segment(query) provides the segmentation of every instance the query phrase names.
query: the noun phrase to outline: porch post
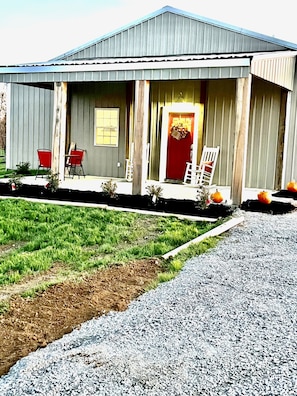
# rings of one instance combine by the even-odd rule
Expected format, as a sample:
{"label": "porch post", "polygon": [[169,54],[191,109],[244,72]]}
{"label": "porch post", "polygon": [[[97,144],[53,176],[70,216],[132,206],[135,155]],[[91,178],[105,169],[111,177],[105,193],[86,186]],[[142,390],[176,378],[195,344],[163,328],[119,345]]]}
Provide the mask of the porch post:
{"label": "porch post", "polygon": [[147,141],[148,121],[149,99],[149,93],[150,85],[149,81],[135,81],[135,108],[134,131],[134,144],[133,167],[132,194],[137,196],[137,194],[144,195],[145,183],[147,176],[147,166],[146,151]]}
{"label": "porch post", "polygon": [[275,174],[275,183],[274,188],[278,190],[283,187],[282,179],[283,181],[283,169],[284,159],[285,143],[286,121],[286,112],[287,110],[288,92],[282,88],[281,93],[281,102],[279,122],[278,138],[277,149],[276,167]]}
{"label": "porch post", "polygon": [[66,124],[67,102],[67,83],[63,82],[58,82],[54,84],[54,108],[53,131],[52,154],[52,172],[59,175],[59,181],[64,180],[65,166],[65,153],[66,131]]}
{"label": "porch post", "polygon": [[246,163],[248,136],[249,118],[250,110],[251,88],[252,77],[250,73],[249,76],[245,78],[238,78],[236,82],[236,111],[235,134],[234,148],[233,167],[233,173],[231,187],[231,199],[234,205],[240,205],[242,201],[243,190],[245,186]]}

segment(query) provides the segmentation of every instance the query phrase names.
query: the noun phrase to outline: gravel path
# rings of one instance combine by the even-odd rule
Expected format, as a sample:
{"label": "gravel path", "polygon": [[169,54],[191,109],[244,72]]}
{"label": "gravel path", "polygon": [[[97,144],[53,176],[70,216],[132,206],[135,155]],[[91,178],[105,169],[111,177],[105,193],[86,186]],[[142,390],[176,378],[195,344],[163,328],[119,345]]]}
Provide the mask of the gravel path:
{"label": "gravel path", "polygon": [[179,395],[228,396],[249,395],[282,396],[297,395],[297,236],[297,212],[280,216],[258,213],[244,212],[245,222],[230,231],[214,250],[189,260],[181,273],[175,280],[159,286],[156,290],[147,293],[132,303],[127,311],[120,313],[113,312],[103,317],[86,322],[77,330],[59,340],[19,361],[6,376],[0,378],[0,396],[47,395],[111,396],[124,395],[175,396]]}

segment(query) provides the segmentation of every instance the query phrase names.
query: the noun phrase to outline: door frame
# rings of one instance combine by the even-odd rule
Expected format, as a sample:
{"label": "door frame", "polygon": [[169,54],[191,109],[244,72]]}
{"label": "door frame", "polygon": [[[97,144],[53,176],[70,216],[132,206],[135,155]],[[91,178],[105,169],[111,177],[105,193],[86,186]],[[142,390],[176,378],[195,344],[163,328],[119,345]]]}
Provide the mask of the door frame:
{"label": "door frame", "polygon": [[176,103],[169,106],[164,106],[162,110],[161,138],[160,151],[159,181],[160,182],[164,182],[166,179],[167,159],[168,137],[168,130],[169,114],[172,113],[194,113],[194,122],[193,141],[192,160],[192,164],[194,167],[197,163],[198,141],[199,112],[199,105],[194,105],[186,103]]}

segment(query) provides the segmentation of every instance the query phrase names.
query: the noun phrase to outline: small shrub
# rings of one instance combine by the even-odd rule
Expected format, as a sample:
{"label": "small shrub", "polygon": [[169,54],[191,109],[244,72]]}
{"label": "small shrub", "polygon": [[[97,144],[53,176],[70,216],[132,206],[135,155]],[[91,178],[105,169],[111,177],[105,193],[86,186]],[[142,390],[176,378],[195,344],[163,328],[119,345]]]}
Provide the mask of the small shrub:
{"label": "small shrub", "polygon": [[149,197],[150,195],[151,202],[154,204],[156,204],[161,196],[162,196],[163,192],[163,188],[160,186],[154,185],[150,185],[146,187],[146,192],[147,190]]}
{"label": "small shrub", "polygon": [[202,185],[200,186],[199,186],[197,190],[196,201],[196,206],[198,210],[203,210],[207,208],[211,201],[210,202],[210,198],[209,189],[208,188]]}
{"label": "small shrub", "polygon": [[22,162],[16,165],[16,169],[15,173],[18,175],[29,175],[31,174],[30,169],[30,163],[28,162]]}
{"label": "small shrub", "polygon": [[19,190],[22,186],[23,182],[22,184],[21,177],[23,175],[18,174],[14,172],[10,178],[8,184],[9,182],[10,189],[13,191]]}
{"label": "small shrub", "polygon": [[107,195],[111,198],[116,198],[117,196],[116,192],[117,188],[117,183],[112,181],[112,179],[109,179],[111,180],[102,183],[101,186],[103,193]]}
{"label": "small shrub", "polygon": [[59,186],[59,178],[57,173],[54,173],[50,171],[50,172],[47,177],[47,180],[48,182],[45,187],[48,190],[53,193],[56,192]]}

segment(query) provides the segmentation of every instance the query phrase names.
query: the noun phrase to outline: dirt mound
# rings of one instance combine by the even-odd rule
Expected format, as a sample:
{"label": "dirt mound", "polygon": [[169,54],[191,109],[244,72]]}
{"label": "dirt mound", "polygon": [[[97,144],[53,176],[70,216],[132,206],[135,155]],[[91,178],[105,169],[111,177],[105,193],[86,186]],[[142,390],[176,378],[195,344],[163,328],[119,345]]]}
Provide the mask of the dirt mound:
{"label": "dirt mound", "polygon": [[21,358],[70,332],[84,322],[90,319],[107,313],[112,310],[121,311],[125,310],[131,301],[143,293],[148,285],[157,277],[157,273],[161,271],[161,266],[156,260],[151,259],[138,261],[120,266],[114,266],[108,269],[99,271],[92,275],[86,277],[81,281],[69,281],[54,285],[34,298],[23,298],[17,295],[10,298],[10,311],[0,316],[0,375],[7,373],[9,368]]}

